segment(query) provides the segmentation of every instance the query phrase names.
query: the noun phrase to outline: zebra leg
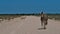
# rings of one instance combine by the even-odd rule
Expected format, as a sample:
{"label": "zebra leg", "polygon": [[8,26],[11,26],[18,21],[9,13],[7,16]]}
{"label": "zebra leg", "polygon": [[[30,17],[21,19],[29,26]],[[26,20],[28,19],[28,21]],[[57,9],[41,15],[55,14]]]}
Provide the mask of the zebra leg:
{"label": "zebra leg", "polygon": [[46,19],[45,24],[46,26],[48,23]]}
{"label": "zebra leg", "polygon": [[43,26],[43,21],[41,21],[41,26]]}
{"label": "zebra leg", "polygon": [[43,28],[46,29],[45,20],[43,23]]}
{"label": "zebra leg", "polygon": [[43,21],[41,21],[41,28],[43,28]]}

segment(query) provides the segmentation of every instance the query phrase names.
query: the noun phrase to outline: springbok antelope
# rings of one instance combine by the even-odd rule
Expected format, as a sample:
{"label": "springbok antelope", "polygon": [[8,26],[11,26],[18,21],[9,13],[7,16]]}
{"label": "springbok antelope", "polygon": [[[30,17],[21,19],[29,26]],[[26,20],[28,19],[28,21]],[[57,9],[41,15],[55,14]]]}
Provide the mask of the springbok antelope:
{"label": "springbok antelope", "polygon": [[48,17],[46,13],[45,15],[42,11],[41,14],[41,27],[43,27],[43,29],[46,29],[46,26],[48,22],[46,21],[48,21]]}

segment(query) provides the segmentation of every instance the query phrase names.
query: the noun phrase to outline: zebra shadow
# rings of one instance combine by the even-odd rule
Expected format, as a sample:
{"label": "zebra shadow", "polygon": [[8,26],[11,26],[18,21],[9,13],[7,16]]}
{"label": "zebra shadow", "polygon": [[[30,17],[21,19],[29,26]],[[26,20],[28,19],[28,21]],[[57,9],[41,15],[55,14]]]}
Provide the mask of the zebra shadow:
{"label": "zebra shadow", "polygon": [[46,28],[38,28],[38,30],[46,30]]}

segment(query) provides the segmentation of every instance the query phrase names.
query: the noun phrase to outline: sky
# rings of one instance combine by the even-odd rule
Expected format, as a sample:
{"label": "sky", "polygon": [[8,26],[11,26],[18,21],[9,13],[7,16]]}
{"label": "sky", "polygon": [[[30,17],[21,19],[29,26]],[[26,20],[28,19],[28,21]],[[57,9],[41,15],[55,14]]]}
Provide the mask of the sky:
{"label": "sky", "polygon": [[42,10],[47,13],[60,13],[60,0],[0,0],[0,14],[20,14],[25,13],[29,14],[34,13],[40,13],[41,11]]}

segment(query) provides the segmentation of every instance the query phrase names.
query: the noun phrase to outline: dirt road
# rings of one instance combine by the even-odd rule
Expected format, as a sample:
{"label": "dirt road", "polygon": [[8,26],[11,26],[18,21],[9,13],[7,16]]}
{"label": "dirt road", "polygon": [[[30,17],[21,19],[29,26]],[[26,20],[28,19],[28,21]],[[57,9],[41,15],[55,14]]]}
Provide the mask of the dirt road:
{"label": "dirt road", "polygon": [[48,28],[44,30],[44,29],[40,30],[38,29],[42,27],[41,26],[40,22],[41,24],[40,17],[32,16],[26,16],[26,18],[24,19],[19,18],[21,17],[17,18],[13,19],[14,20],[7,21],[7,20],[2,22],[1,24],[0,22],[0,34],[60,34],[60,22],[59,21],[51,20],[49,18],[48,22],[48,25],[46,27]]}

